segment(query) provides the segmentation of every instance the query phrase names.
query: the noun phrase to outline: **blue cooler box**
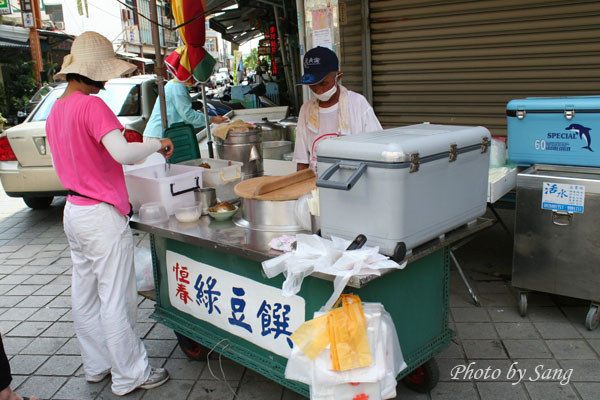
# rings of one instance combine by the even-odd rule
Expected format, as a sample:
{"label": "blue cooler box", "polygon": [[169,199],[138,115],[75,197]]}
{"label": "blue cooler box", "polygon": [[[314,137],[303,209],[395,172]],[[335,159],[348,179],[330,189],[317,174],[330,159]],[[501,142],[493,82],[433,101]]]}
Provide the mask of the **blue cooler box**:
{"label": "blue cooler box", "polygon": [[534,164],[552,164],[600,167],[600,96],[576,96],[557,98],[529,98],[512,100],[507,105],[508,159],[513,162],[523,166]]}

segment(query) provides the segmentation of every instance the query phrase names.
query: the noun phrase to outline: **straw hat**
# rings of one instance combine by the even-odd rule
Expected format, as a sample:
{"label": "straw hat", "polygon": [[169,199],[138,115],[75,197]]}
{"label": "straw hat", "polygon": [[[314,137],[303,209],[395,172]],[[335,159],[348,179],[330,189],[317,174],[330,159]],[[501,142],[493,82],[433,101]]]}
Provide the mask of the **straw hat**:
{"label": "straw hat", "polygon": [[136,66],[122,60],[116,59],[112,44],[108,39],[98,33],[89,31],[83,33],[74,40],[72,46],[70,54],[64,57],[63,63],[60,71],[54,75],[54,79],[61,79],[66,80],[66,74],[71,73],[75,73],[86,77],[92,80],[102,82],[110,79],[119,77],[124,74],[133,72],[136,68]]}

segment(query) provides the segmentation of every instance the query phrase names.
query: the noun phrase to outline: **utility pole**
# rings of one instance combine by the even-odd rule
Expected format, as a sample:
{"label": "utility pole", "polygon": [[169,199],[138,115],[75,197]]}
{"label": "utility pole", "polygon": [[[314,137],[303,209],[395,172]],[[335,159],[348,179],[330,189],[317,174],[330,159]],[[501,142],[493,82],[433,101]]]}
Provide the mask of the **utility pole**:
{"label": "utility pole", "polygon": [[41,22],[42,18],[41,17],[40,5],[39,0],[21,0],[21,11],[24,27],[29,28],[30,29],[29,38],[32,59],[34,62],[34,68],[35,78],[41,86],[42,82],[41,73],[43,69],[41,47],[40,48],[39,35],[37,29],[42,27]]}

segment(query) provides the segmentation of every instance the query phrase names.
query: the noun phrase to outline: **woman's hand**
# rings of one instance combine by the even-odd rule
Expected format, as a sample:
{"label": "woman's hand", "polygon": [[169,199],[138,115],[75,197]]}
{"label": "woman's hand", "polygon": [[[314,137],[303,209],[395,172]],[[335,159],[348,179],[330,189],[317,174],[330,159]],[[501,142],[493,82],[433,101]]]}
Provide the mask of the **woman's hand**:
{"label": "woman's hand", "polygon": [[227,117],[221,116],[213,116],[210,118],[210,122],[219,124],[222,123],[229,122],[229,120]]}
{"label": "woman's hand", "polygon": [[157,152],[163,155],[166,159],[169,159],[173,153],[174,148],[171,139],[167,138],[163,138],[165,139],[160,139],[161,145],[161,149]]}

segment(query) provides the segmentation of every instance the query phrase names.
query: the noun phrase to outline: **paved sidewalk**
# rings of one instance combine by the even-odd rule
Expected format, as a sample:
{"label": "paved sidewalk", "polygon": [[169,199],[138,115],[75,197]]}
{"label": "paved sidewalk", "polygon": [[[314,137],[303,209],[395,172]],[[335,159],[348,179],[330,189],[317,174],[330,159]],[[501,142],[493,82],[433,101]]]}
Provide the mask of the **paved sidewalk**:
{"label": "paved sidewalk", "polygon": [[[440,382],[430,394],[417,394],[398,384],[398,399],[541,399],[600,399],[600,329],[590,332],[583,326],[589,303],[541,293],[530,295],[528,315],[524,318],[518,315],[516,295],[509,282],[511,269],[511,239],[497,224],[455,252],[482,303],[482,307],[474,307],[459,276],[453,268],[451,283],[451,325],[457,334],[450,348],[437,357],[440,368]],[[113,399],[108,378],[97,384],[88,384],[83,377],[78,347],[74,334],[70,309],[71,262],[67,242],[62,229],[62,208],[65,198],[57,198],[49,210],[32,211],[19,199],[8,198],[0,192],[0,329],[14,376],[12,387],[21,395],[55,399]],[[135,391],[124,399],[227,399],[294,400],[302,397],[227,359],[212,358],[209,363],[188,361],[178,347],[173,332],[149,319],[154,302],[140,298],[137,331],[144,341],[153,365],[166,367],[173,378],[162,387],[148,391]],[[511,366],[514,362],[519,370],[526,370],[525,379],[511,378]],[[501,213],[510,226],[513,212]],[[138,232],[136,241],[145,244],[146,237]]]}

